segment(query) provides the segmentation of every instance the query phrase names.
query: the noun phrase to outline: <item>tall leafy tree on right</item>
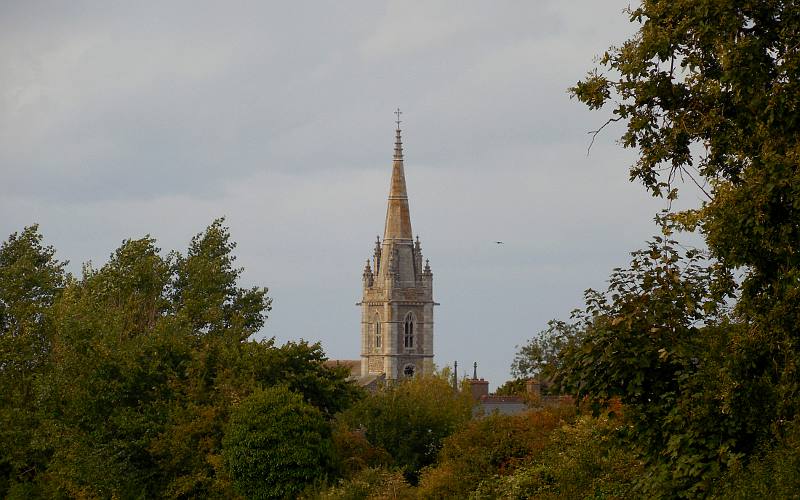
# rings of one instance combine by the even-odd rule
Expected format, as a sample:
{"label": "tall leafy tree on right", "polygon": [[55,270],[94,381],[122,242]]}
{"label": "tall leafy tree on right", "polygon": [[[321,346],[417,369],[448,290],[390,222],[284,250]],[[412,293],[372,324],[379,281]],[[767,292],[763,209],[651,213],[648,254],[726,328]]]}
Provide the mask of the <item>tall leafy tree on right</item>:
{"label": "tall leafy tree on right", "polygon": [[[800,414],[800,199],[800,2],[792,0],[646,0],[627,14],[641,29],[619,47],[611,47],[601,58],[598,66],[569,92],[592,109],[610,109],[608,123],[618,121],[627,125],[620,142],[626,147],[639,149],[638,161],[630,168],[630,179],[640,182],[653,196],[676,200],[678,180],[694,184],[707,199],[689,210],[668,212],[657,218],[665,235],[634,255],[630,267],[614,272],[607,293],[588,292],[586,309],[577,318],[584,330],[582,343],[567,347],[561,379],[579,395],[587,397],[597,406],[618,396],[631,412],[631,438],[651,467],[641,486],[654,495],[694,495],[706,493],[717,476],[731,466],[746,461],[754,450],[779,438]],[[702,232],[710,253],[707,259],[693,251],[684,252],[668,238],[674,229]],[[741,280],[731,280],[731,272],[739,273]]]}

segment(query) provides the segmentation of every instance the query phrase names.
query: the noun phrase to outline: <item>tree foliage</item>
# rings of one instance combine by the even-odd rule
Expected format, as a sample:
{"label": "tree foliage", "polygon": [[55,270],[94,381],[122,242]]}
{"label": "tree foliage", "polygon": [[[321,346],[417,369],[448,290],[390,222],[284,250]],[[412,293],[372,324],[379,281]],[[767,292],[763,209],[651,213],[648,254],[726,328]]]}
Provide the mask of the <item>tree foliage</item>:
{"label": "tree foliage", "polygon": [[419,492],[422,498],[466,498],[486,478],[498,473],[509,473],[523,461],[535,457],[546,447],[553,430],[574,420],[575,410],[572,406],[514,415],[493,414],[467,423],[445,439],[435,465],[424,469],[420,482]]}
{"label": "tree foliage", "polygon": [[682,175],[706,185],[708,200],[699,210],[681,214],[686,226],[700,225],[714,255],[729,266],[747,266],[749,271],[744,289],[746,296],[762,314],[786,298],[787,285],[794,283],[800,258],[795,248],[800,235],[800,189],[800,34],[800,9],[795,1],[678,1],[648,0],[630,13],[631,20],[642,24],[638,34],[620,47],[610,49],[600,61],[606,71],[595,71],[571,89],[574,95],[594,109],[615,101],[611,120],[624,120],[628,126],[622,144],[639,149],[639,160],[630,172],[631,178],[639,180],[654,194],[675,197],[675,177]]}
{"label": "tree foliage", "polygon": [[[0,251],[0,289],[4,327],[0,340],[11,355],[0,364],[0,412],[4,448],[0,453],[0,496],[59,498],[64,497],[235,497],[231,477],[224,466],[222,440],[233,410],[258,387],[285,386],[327,420],[360,397],[360,391],[347,381],[347,370],[327,368],[321,345],[295,341],[276,347],[274,340],[248,340],[263,324],[271,304],[265,288],[242,288],[237,284],[242,271],[235,268],[229,233],[219,220],[193,239],[186,257],[174,252],[164,256],[151,237],[124,241],[99,270],[87,265],[79,279],[66,278],[50,247],[44,247],[34,227],[12,236]],[[36,349],[22,349],[17,340],[36,338]]]}
{"label": "tree foliage", "polygon": [[64,269],[66,262],[57,261],[53,247],[43,245],[43,238],[34,224],[19,233],[13,233],[0,247],[0,441],[3,445],[0,450],[0,494],[12,485],[29,482],[45,465],[46,455],[35,443],[35,430],[39,422],[36,406],[36,380],[46,368],[51,351],[52,327],[50,308],[61,292],[66,279]]}
{"label": "tree foliage", "polygon": [[314,482],[323,480],[330,469],[333,461],[330,424],[319,409],[303,401],[302,395],[292,392],[283,385],[266,389],[257,389],[233,409],[223,440],[223,453],[224,461],[238,492],[247,498],[261,499],[294,497],[308,485]]}
{"label": "tree foliage", "polygon": [[256,287],[245,289],[237,286],[237,281],[243,270],[235,267],[233,254],[236,244],[231,241],[228,229],[223,226],[223,219],[217,219],[204,232],[193,237],[186,257],[175,254],[174,270],[175,276],[171,289],[175,311],[182,320],[186,321],[197,335],[239,334],[239,340],[245,340],[262,327],[271,303],[266,294],[266,289]]}
{"label": "tree foliage", "polygon": [[[760,442],[769,443],[800,410],[800,379],[797,364],[800,335],[800,159],[800,5],[795,1],[644,0],[638,8],[629,11],[631,21],[641,24],[635,36],[601,56],[600,66],[571,89],[572,94],[594,110],[610,104],[613,121],[626,123],[622,145],[638,149],[639,157],[629,174],[655,196],[676,200],[679,181],[692,182],[707,199],[699,206],[660,218],[667,237],[673,227],[703,232],[712,260],[699,259],[693,254],[678,255],[675,242],[652,242],[647,250],[635,253],[630,268],[613,272],[607,293],[589,292],[582,320],[586,331],[582,345],[569,351],[565,369],[567,382],[598,404],[616,395],[633,408],[633,437],[652,465],[643,483],[661,486],[661,494],[701,495],[724,469],[746,459]],[[725,296],[736,288],[725,271],[739,268],[742,276],[732,315],[719,315]]]}
{"label": "tree foliage", "polygon": [[584,416],[574,421],[565,422],[553,429],[542,428],[539,433],[537,446],[527,455],[506,469],[500,469],[485,475],[468,498],[533,498],[545,500],[557,500],[570,498],[625,499],[643,497],[631,493],[637,477],[642,474],[642,466],[630,449],[619,443],[618,434],[625,422],[618,419],[610,419],[604,416],[593,418]]}
{"label": "tree foliage", "polygon": [[467,393],[454,392],[448,380],[434,375],[409,379],[386,387],[356,404],[341,418],[352,429],[363,429],[364,435],[371,444],[387,451],[396,465],[398,465],[414,483],[421,468],[433,463],[443,440],[471,417],[472,401]]}
{"label": "tree foliage", "polygon": [[[543,382],[555,382],[555,376],[562,364],[561,352],[570,345],[580,342],[581,329],[577,325],[558,320],[550,320],[546,329],[540,332],[521,347],[517,346],[518,350],[511,365],[511,375],[518,379],[537,378]],[[558,392],[557,382],[552,389]]]}
{"label": "tree foliage", "polygon": [[628,410],[630,429],[629,440],[649,461],[654,479],[646,485],[648,495],[657,495],[664,491],[690,492],[694,488],[706,488],[722,467],[739,459],[742,453],[749,451],[768,426],[762,415],[753,411],[755,400],[742,405],[723,374],[729,374],[736,362],[728,361],[727,342],[733,328],[726,315],[725,299],[733,288],[732,278],[723,266],[706,262],[701,253],[693,249],[683,250],[671,239],[658,237],[644,250],[633,252],[631,264],[612,273],[607,292],[586,291],[586,308],[575,313],[583,333],[583,342],[565,349],[562,383],[579,398],[587,398],[595,411],[618,398]]}

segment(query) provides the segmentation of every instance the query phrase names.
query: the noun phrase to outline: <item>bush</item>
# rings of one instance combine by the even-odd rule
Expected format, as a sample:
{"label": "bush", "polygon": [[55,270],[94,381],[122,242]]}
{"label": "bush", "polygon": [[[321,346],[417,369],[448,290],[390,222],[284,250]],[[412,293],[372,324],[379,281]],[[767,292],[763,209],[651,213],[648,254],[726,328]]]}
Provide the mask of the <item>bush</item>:
{"label": "bush", "polygon": [[550,436],[557,428],[574,419],[575,410],[572,406],[548,409],[513,416],[496,414],[470,422],[462,429],[445,440],[438,459],[438,465],[424,470],[420,483],[420,492],[422,497],[441,498],[466,497],[468,493],[476,488],[483,479],[498,474],[508,474],[518,466],[541,453],[550,444]]}
{"label": "bush", "polygon": [[280,498],[295,496],[311,483],[324,479],[332,461],[330,431],[329,424],[317,408],[303,401],[302,397],[284,387],[274,387],[267,389],[258,389],[233,410],[223,441],[223,457],[226,468],[233,480],[234,486],[239,493],[249,498]]}
{"label": "bush", "polygon": [[709,497],[721,499],[741,499],[760,498],[781,499],[798,498],[800,494],[800,419],[795,419],[785,430],[783,435],[772,448],[768,448],[760,455],[754,455],[746,466],[738,465],[730,468]]}
{"label": "bush", "polygon": [[417,377],[389,386],[357,403],[342,416],[342,421],[352,430],[362,430],[370,445],[385,449],[392,458],[394,464],[401,468],[411,482],[415,484],[420,469],[434,462],[443,440],[471,418],[472,401],[468,394],[455,393],[446,379],[432,376],[428,377]]}
{"label": "bush", "polygon": [[635,479],[641,475],[642,465],[618,438],[621,422],[606,417],[594,418],[586,416],[577,420],[574,424],[560,426],[550,434],[547,445],[538,453],[530,455],[526,461],[509,474],[499,473],[482,481],[471,498],[530,498],[551,499],[574,498],[630,498]]}
{"label": "bush", "polygon": [[394,471],[383,468],[368,468],[362,470],[352,478],[344,481],[317,496],[311,496],[320,500],[369,500],[376,499],[409,500],[419,498],[412,487],[406,482],[401,471]]}
{"label": "bush", "polygon": [[378,468],[390,465],[392,460],[390,455],[383,448],[374,446],[367,440],[362,431],[348,429],[344,424],[335,426],[332,436],[337,473],[344,478],[351,478],[362,470],[369,468]]}

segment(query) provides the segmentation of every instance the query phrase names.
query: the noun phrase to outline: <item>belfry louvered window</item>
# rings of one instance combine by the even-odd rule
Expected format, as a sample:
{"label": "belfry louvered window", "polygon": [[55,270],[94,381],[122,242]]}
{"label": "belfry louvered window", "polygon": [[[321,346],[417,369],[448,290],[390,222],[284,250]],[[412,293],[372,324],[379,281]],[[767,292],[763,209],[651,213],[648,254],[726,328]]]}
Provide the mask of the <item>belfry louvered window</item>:
{"label": "belfry louvered window", "polygon": [[414,317],[410,312],[406,317],[404,325],[404,348],[414,348]]}

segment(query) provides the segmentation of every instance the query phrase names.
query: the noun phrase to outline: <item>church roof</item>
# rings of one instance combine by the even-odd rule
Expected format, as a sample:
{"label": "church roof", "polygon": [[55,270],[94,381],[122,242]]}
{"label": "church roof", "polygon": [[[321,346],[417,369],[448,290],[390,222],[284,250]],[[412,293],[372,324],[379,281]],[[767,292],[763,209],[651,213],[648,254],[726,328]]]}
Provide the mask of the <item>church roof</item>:
{"label": "church roof", "polygon": [[412,233],[408,200],[404,170],[401,132],[398,119],[395,143],[392,172],[388,201],[384,237],[384,241],[397,239],[412,240]]}
{"label": "church roof", "polygon": [[324,365],[329,368],[344,366],[348,368],[351,373],[351,377],[361,377],[361,360],[347,360],[331,359],[324,362]]}

